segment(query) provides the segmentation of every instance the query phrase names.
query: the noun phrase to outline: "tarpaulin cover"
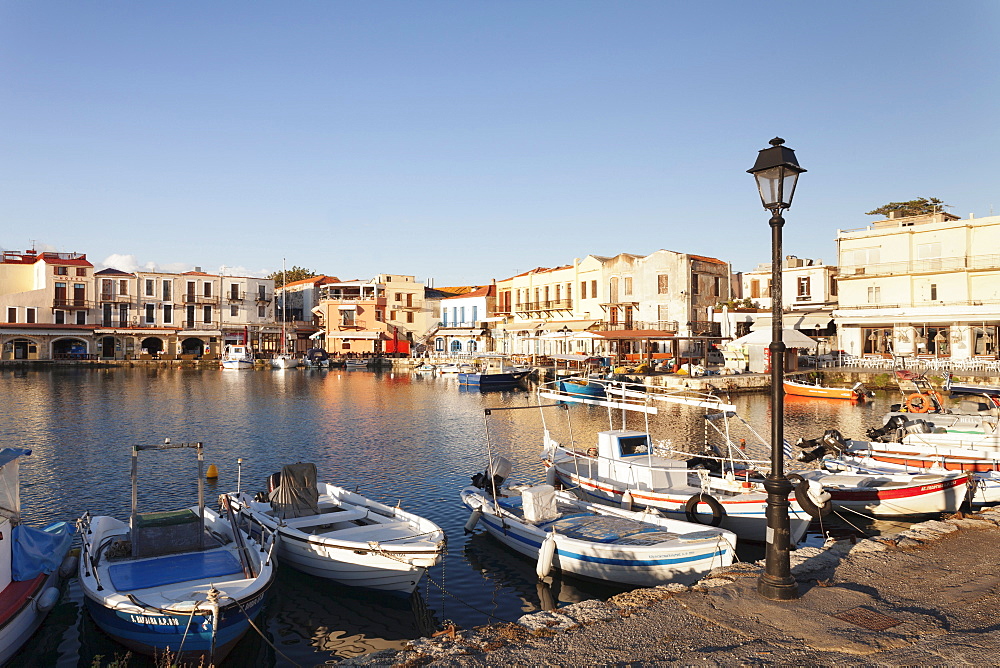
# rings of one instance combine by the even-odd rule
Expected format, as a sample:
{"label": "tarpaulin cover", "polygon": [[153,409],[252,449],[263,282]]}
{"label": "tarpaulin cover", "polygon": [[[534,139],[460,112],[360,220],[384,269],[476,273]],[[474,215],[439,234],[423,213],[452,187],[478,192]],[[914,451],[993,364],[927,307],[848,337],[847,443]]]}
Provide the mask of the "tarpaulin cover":
{"label": "tarpaulin cover", "polygon": [[114,564],[108,570],[115,589],[119,591],[131,591],[197,580],[217,578],[242,572],[243,568],[239,561],[229,552],[225,551],[186,553],[139,561]]}
{"label": "tarpaulin cover", "polygon": [[73,527],[65,522],[58,522],[43,529],[22,525],[15,526],[12,533],[12,579],[16,581],[30,580],[43,573],[50,574],[59,567],[69,548],[72,539]]}
{"label": "tarpaulin cover", "polygon": [[279,486],[270,493],[270,500],[275,517],[282,519],[308,516],[318,514],[318,505],[317,474],[315,465],[311,463],[297,463],[284,466],[281,472]]}

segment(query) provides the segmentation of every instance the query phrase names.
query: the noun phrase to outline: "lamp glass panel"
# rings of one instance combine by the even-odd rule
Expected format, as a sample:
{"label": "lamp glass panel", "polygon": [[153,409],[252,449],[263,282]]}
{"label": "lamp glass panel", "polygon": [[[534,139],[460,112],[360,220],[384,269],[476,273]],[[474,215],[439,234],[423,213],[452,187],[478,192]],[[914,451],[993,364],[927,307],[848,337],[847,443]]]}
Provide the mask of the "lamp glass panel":
{"label": "lamp glass panel", "polygon": [[782,194],[783,198],[782,202],[786,208],[791,206],[792,200],[794,194],[799,173],[791,169],[783,170],[783,179]]}
{"label": "lamp glass panel", "polygon": [[783,167],[774,167],[754,173],[756,179],[762,202],[765,208],[769,208],[781,202],[782,173]]}

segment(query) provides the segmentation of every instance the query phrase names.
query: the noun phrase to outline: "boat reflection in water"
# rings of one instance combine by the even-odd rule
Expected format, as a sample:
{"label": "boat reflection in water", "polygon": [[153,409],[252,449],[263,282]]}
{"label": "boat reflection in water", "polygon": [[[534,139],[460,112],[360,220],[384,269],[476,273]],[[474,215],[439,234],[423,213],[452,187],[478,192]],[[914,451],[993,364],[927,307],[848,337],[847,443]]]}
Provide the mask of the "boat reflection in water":
{"label": "boat reflection in water", "polygon": [[[279,572],[262,619],[268,639],[286,658],[279,656],[258,637],[237,647],[231,655],[232,665],[280,665],[290,660],[299,665],[321,665],[326,661],[337,661],[387,649],[402,649],[409,640],[433,633],[436,629],[435,621],[422,595],[418,591],[407,597],[345,587],[283,567]],[[274,661],[261,661],[265,656]]]}

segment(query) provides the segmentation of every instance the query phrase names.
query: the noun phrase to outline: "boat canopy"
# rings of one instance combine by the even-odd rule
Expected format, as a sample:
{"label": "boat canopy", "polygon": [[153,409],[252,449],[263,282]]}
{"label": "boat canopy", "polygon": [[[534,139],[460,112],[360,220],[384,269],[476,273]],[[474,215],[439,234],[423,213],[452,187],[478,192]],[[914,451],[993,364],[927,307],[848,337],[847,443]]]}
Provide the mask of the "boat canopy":
{"label": "boat canopy", "polygon": [[0,449],[0,514],[9,518],[16,524],[20,521],[19,474],[19,457],[32,454],[30,449],[9,447]]}
{"label": "boat canopy", "polygon": [[279,485],[270,493],[270,500],[275,516],[281,519],[309,516],[319,514],[318,503],[317,471],[314,463],[299,463],[286,465],[282,468]]}
{"label": "boat canopy", "polygon": [[14,527],[12,534],[12,553],[11,576],[14,581],[25,581],[33,579],[43,573],[50,574],[59,568],[72,540],[73,526],[65,522],[59,522],[42,529],[21,524]]}

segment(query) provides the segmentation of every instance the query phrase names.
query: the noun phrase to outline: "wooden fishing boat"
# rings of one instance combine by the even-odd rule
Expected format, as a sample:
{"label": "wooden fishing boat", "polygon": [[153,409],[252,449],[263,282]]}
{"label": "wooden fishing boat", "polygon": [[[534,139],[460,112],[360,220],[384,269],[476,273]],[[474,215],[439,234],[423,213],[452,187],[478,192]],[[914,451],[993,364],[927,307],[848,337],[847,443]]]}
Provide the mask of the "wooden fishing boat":
{"label": "wooden fishing boat", "polygon": [[41,529],[22,524],[20,500],[19,470],[20,458],[31,454],[31,450],[20,448],[1,448],[0,453],[0,664],[5,664],[34,633],[59,599],[61,578],[72,573],[73,557],[68,565],[64,564],[72,539],[72,527],[63,521]]}
{"label": "wooden fishing boat", "polygon": [[926,515],[945,512],[957,512],[965,500],[968,491],[969,473],[949,472],[940,474],[924,473],[914,475],[902,473],[865,473],[814,471],[806,471],[797,473],[803,479],[816,482],[830,495],[834,508],[845,508],[879,517],[901,517]]}
{"label": "wooden fishing boat", "polygon": [[220,361],[220,364],[223,369],[235,370],[252,369],[254,366],[254,355],[252,349],[246,345],[226,345]]}
{"label": "wooden fishing boat", "polygon": [[863,383],[858,383],[849,388],[830,387],[790,380],[783,380],[784,393],[788,395],[829,399],[838,399],[863,402],[868,398],[864,388]]}
{"label": "wooden fishing boat", "polygon": [[581,501],[567,492],[558,492],[549,484],[494,489],[487,482],[486,489],[470,485],[461,491],[462,502],[474,513],[465,527],[468,532],[478,523],[494,538],[508,547],[536,561],[536,573],[543,578],[553,570],[586,578],[622,584],[653,586],[670,582],[692,583],[705,576],[714,568],[728,566],[734,559],[736,536],[728,531],[665,518],[655,513],[634,512]]}
{"label": "wooden fishing boat", "polygon": [[[81,520],[82,546],[77,570],[87,608],[98,627],[121,644],[138,653],[161,656],[168,650],[180,660],[218,665],[251,626],[252,619],[262,611],[265,593],[274,580],[275,568],[270,554],[275,544],[274,536],[266,534],[260,544],[239,526],[232,511],[224,517],[204,507],[202,443],[170,444],[169,440],[161,445],[133,447],[132,463],[133,503],[129,523],[107,516],[85,516]],[[196,449],[199,463],[199,505],[175,511],[140,513],[136,509],[138,452],[178,448]]]}
{"label": "wooden fishing boat", "polygon": [[435,523],[399,507],[391,507],[334,485],[316,482],[316,466],[308,462],[284,466],[280,473],[272,476],[269,493],[256,495],[259,500],[238,491],[228,495],[233,508],[250,521],[254,534],[273,532],[279,537],[278,554],[280,562],[300,571],[349,586],[406,594],[413,592],[426,569],[440,562],[446,544],[444,532]]}

